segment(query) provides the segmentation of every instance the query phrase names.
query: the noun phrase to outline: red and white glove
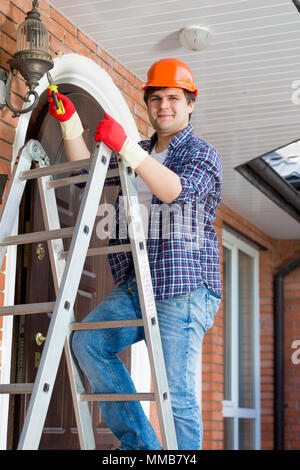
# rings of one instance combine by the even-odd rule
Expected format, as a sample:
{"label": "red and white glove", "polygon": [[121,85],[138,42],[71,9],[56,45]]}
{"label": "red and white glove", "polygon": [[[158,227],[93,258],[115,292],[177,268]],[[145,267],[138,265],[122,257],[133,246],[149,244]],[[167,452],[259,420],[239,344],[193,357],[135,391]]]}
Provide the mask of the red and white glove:
{"label": "red and white glove", "polygon": [[48,92],[49,112],[53,117],[60,121],[63,136],[64,140],[71,140],[79,136],[83,133],[83,129],[81,121],[77,112],[71,100],[63,94],[57,93],[57,98],[62,101],[65,110],[65,114],[57,114],[51,93],[50,89]]}
{"label": "red and white glove", "polygon": [[148,154],[145,150],[143,150],[140,146],[127,136],[122,126],[110,116],[106,112],[104,115],[105,119],[99,122],[95,132],[95,142],[101,141],[108,145],[112,149],[116,151],[133,169],[137,168]]}

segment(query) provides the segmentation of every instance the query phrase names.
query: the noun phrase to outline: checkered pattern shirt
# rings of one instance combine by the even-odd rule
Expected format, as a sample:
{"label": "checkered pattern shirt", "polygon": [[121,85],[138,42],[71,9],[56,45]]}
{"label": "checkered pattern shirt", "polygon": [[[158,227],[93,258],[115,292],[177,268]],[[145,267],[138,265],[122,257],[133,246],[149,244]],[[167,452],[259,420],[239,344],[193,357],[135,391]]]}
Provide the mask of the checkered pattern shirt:
{"label": "checkered pattern shirt", "polygon": [[[219,255],[219,248],[217,235],[212,224],[215,219],[215,212],[221,201],[222,179],[222,170],[219,155],[215,148],[194,135],[192,126],[189,125],[170,140],[167,156],[163,164],[179,176],[182,187],[180,195],[170,204],[164,204],[153,194],[148,229],[147,248],[154,293],[157,300],[183,295],[192,291],[204,284],[214,294],[221,297],[221,289]],[[131,252],[112,253],[108,256],[115,283],[126,280],[133,267],[133,260]],[[141,147],[150,153],[157,140],[156,132],[150,140],[140,142]],[[109,245],[129,243],[129,238],[119,238],[117,229],[115,239],[110,239]],[[115,208],[116,214],[117,228],[119,226],[120,198],[118,197]],[[119,184],[119,178],[106,179],[106,184]],[[116,158],[111,157],[110,169],[117,168]],[[123,195],[120,188],[119,196]]]}

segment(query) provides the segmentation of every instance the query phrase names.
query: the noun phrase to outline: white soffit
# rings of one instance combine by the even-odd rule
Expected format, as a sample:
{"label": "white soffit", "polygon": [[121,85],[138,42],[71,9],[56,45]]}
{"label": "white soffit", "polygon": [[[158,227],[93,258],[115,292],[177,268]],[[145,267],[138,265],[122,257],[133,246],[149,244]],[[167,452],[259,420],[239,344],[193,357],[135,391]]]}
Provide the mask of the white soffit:
{"label": "white soffit", "polygon": [[[196,134],[214,145],[220,151],[224,172],[223,203],[255,225],[272,238],[300,239],[300,227],[298,222],[282,210],[235,171],[234,167],[300,138],[300,106],[292,98],[298,90],[291,86],[300,87],[300,15],[291,0],[185,0],[70,0],[52,0],[48,2],[106,51],[142,80],[146,78],[147,70],[154,61],[164,57],[175,57],[188,63],[193,70],[199,90],[199,96],[192,120]],[[179,31],[188,24],[199,24],[210,28],[212,36],[207,47],[200,51],[189,51],[183,48],[179,41]]]}

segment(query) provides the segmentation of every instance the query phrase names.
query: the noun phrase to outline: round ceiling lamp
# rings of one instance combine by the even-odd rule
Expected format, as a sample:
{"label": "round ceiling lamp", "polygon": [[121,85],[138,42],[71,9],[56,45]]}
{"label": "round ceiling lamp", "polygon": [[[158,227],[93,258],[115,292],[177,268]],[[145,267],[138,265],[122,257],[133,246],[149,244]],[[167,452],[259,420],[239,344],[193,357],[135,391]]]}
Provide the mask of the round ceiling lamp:
{"label": "round ceiling lamp", "polygon": [[211,35],[209,28],[199,25],[192,25],[184,27],[180,32],[179,37],[180,41],[183,47],[184,47],[188,50],[195,51],[201,50],[206,47],[210,39]]}

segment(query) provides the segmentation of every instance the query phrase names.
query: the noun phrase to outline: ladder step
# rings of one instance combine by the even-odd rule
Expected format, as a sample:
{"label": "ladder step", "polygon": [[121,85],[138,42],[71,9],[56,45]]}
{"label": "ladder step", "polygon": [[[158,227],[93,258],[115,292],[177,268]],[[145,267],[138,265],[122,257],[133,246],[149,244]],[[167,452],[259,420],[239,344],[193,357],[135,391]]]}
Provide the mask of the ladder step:
{"label": "ladder step", "polygon": [[63,238],[71,238],[73,235],[74,227],[67,227],[61,229],[29,233],[12,236],[4,238],[0,243],[0,246],[4,246],[17,245],[29,243],[34,243],[42,241]]}
{"label": "ladder step", "polygon": [[[47,184],[47,188],[57,188],[70,185],[87,182],[89,178],[89,174],[82,174],[84,175],[78,174],[80,175],[70,176],[68,177],[50,181]],[[119,176],[119,170],[118,169],[114,170],[108,170],[106,178],[110,178]]]}
{"label": "ladder step", "polygon": [[[91,256],[104,255],[111,253],[127,252],[132,250],[131,245],[132,244],[124,244],[122,245],[109,246],[94,248],[88,249],[87,254],[87,256]],[[58,254],[58,259],[66,259],[68,256],[68,251],[64,252],[62,252]]]}
{"label": "ladder step", "polygon": [[127,394],[84,394],[80,395],[80,400],[83,401],[139,401],[155,401],[155,394],[153,393],[129,393]]}
{"label": "ladder step", "polygon": [[132,327],[139,326],[137,327],[143,326],[143,320],[141,319],[134,319],[132,320],[120,320],[110,321],[94,322],[78,323],[74,323],[70,324],[70,329],[73,331],[85,330],[94,329],[118,328],[125,327]]}
{"label": "ladder step", "polygon": [[54,180],[48,181],[46,187],[47,185],[47,189],[53,188],[57,188],[65,186],[73,185],[74,184],[83,183],[88,181],[89,175],[87,174],[83,174],[85,175],[81,175],[71,176],[66,178],[62,178]]}
{"label": "ladder step", "polygon": [[88,159],[84,159],[73,162],[69,162],[48,166],[34,169],[22,172],[20,175],[20,180],[27,180],[36,178],[44,176],[47,176],[55,174],[61,174],[65,173],[79,170],[85,168],[90,168],[92,161],[89,157]]}
{"label": "ladder step", "polygon": [[46,302],[44,303],[21,304],[17,305],[2,307],[0,309],[0,316],[13,315],[35,314],[40,313],[49,313],[53,312],[55,306],[55,302]]}
{"label": "ladder step", "polygon": [[33,383],[19,383],[15,384],[0,384],[0,394],[27,394],[32,393],[32,392],[34,385]]}

